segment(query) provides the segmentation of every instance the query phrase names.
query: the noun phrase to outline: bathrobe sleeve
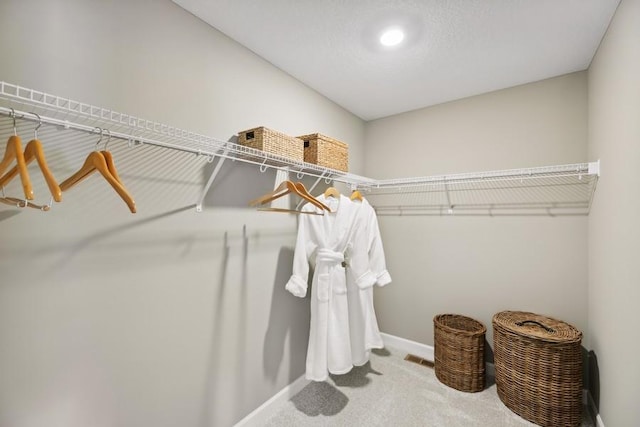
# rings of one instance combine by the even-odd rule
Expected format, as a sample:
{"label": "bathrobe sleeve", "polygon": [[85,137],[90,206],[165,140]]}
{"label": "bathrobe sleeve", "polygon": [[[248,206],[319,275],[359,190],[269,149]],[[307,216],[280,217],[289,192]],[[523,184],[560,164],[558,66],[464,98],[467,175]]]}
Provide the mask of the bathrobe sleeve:
{"label": "bathrobe sleeve", "polygon": [[368,215],[369,253],[370,267],[376,277],[376,284],[379,286],[384,286],[388,284],[392,281],[389,273],[386,268],[386,264],[383,246],[378,223],[375,211],[371,205],[367,203],[363,208],[367,208]]}
{"label": "bathrobe sleeve", "polygon": [[[298,297],[302,298],[306,296],[308,284],[309,264],[312,256],[317,249],[317,245],[312,235],[313,230],[309,222],[311,215],[300,215],[299,219],[297,236],[293,262],[292,275],[285,286],[286,290]],[[306,204],[303,209],[307,208]]]}
{"label": "bathrobe sleeve", "polygon": [[372,270],[370,263],[368,251],[369,245],[368,228],[366,222],[362,220],[363,216],[356,215],[353,233],[350,240],[348,252],[348,263],[354,279],[357,286],[362,289],[373,286],[376,282],[376,276]]}

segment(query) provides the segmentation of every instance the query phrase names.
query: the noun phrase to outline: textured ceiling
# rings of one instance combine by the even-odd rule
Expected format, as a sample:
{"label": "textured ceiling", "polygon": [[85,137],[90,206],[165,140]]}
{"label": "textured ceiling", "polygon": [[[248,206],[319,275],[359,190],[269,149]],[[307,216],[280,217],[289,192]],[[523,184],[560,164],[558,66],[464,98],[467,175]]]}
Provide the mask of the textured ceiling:
{"label": "textured ceiling", "polygon": [[[361,118],[370,120],[474,95],[586,69],[589,65],[620,0],[262,0],[173,0],[179,5],[289,74]],[[383,48],[378,42],[380,31],[392,25],[405,27],[405,42],[397,48]]]}

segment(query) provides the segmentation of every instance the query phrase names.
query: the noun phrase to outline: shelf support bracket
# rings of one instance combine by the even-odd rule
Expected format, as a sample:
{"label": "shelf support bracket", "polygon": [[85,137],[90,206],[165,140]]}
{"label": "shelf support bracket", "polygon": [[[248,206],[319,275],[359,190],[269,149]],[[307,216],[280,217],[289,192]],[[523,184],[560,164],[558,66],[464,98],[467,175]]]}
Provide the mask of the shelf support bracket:
{"label": "shelf support bracket", "polygon": [[196,206],[196,212],[202,212],[202,207],[205,197],[214,181],[222,166],[227,157],[229,151],[226,144],[224,150],[222,154],[219,158],[210,176],[199,200]]}

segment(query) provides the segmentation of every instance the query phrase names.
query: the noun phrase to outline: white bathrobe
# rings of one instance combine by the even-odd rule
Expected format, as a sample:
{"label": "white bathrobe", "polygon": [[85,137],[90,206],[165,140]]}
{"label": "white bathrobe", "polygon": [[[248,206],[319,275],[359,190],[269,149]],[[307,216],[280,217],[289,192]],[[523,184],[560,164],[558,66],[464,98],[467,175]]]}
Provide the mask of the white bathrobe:
{"label": "white bathrobe", "polygon": [[[385,347],[380,333],[374,308],[373,297],[373,283],[357,282],[348,267],[347,277],[349,313],[350,336],[353,364],[359,366],[365,364],[369,359],[371,349]],[[365,198],[360,202],[356,200],[353,204],[361,204],[356,221],[365,232],[366,236],[366,249],[371,270],[376,277],[376,285],[383,286],[391,282],[391,278],[387,270],[383,247],[375,211]]]}
{"label": "white bathrobe", "polygon": [[[315,267],[312,282],[310,332],[306,364],[306,379],[322,382],[327,379],[328,373],[341,374],[349,372],[353,367],[351,350],[346,275],[344,264],[346,252],[349,260],[349,268],[354,281],[359,287],[371,287],[376,280],[370,269],[366,246],[367,237],[360,221],[356,221],[360,207],[343,195],[336,199],[322,195],[316,198],[331,208],[331,212],[326,212],[323,216],[300,214],[292,275],[285,288],[295,296],[302,297],[306,295],[309,264]],[[320,212],[319,208],[307,203],[302,210]]]}

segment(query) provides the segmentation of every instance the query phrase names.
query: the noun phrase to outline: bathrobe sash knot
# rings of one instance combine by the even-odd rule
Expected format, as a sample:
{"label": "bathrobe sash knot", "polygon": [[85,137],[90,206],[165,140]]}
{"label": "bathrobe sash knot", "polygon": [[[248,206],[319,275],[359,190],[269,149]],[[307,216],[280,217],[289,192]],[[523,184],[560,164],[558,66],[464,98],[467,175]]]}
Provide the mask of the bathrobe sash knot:
{"label": "bathrobe sash knot", "polygon": [[331,293],[335,293],[342,294],[346,293],[346,289],[345,272],[343,264],[345,259],[343,253],[330,250],[330,249],[323,248],[318,250],[316,258],[316,270],[318,271],[317,282],[317,294],[318,300],[324,302],[328,301]]}

